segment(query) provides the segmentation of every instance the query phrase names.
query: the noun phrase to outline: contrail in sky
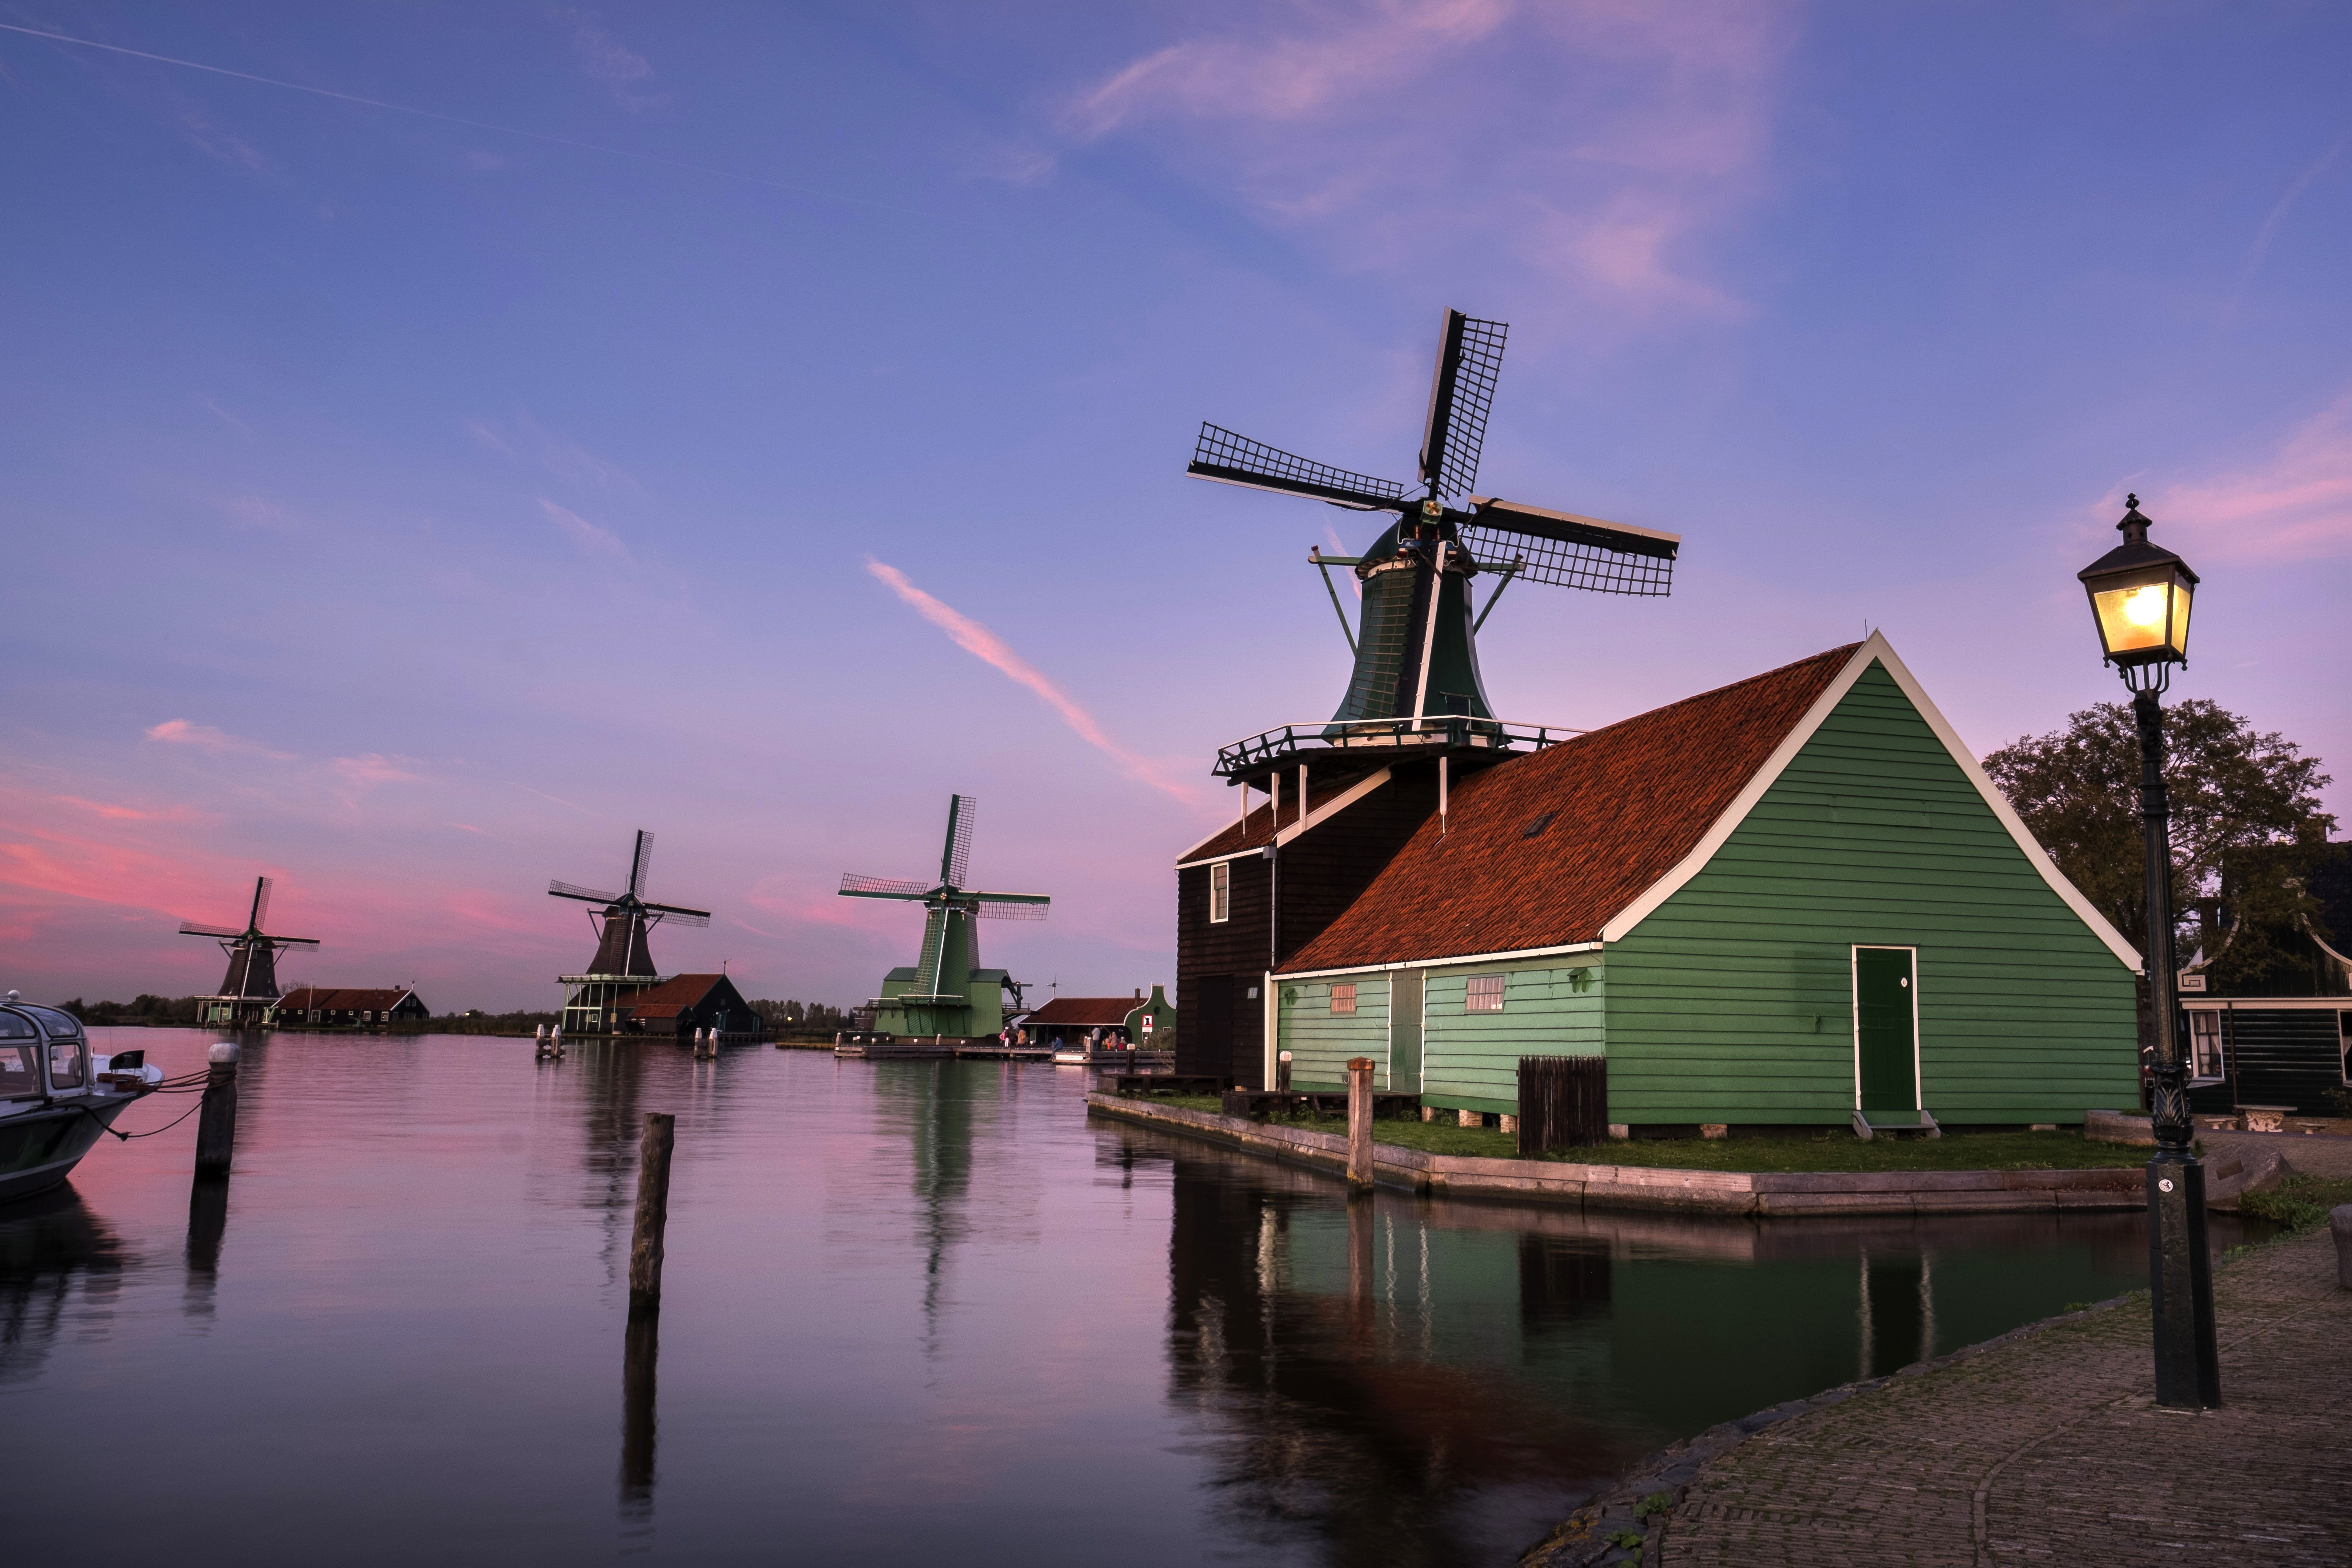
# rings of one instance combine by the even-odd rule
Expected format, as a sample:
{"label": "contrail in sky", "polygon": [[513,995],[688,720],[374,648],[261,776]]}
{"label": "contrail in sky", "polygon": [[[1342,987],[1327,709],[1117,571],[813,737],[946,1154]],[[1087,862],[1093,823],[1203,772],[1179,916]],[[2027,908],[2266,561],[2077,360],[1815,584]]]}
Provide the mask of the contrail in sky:
{"label": "contrail in sky", "polygon": [[0,30],[55,42],[102,51],[400,113],[729,179],[743,181],[797,195],[918,216],[908,209],[858,197],[837,195],[762,177],[507,125],[488,122],[124,47],[2,22]]}
{"label": "contrail in sky", "polygon": [[1156,764],[1119,745],[1104,731],[1095,718],[1044,674],[1014,652],[992,631],[911,584],[898,569],[869,557],[866,569],[964,649],[1031,690],[1050,706],[1083,739],[1116,761],[1126,774],[1190,805],[1195,803],[1192,792],[1162,777]]}

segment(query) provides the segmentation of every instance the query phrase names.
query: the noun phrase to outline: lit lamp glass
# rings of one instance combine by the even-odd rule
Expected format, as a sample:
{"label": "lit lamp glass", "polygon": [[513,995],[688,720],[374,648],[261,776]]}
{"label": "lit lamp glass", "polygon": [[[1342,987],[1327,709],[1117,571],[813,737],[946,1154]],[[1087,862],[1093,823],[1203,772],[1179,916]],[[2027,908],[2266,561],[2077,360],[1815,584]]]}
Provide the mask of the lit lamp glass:
{"label": "lit lamp glass", "polygon": [[2148,521],[2138,512],[2135,495],[2118,528],[2125,535],[2124,542],[2078,574],[2088,594],[2105,660],[2123,666],[2185,662],[2192,598],[2199,578],[2179,557],[2147,542]]}

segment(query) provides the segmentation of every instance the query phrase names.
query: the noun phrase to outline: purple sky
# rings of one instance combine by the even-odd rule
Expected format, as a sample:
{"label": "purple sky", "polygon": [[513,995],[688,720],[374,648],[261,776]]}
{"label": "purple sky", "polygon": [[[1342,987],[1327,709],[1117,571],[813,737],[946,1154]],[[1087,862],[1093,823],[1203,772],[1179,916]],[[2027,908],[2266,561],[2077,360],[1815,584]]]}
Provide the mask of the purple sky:
{"label": "purple sky", "polygon": [[749,994],[854,1002],[916,946],[911,915],[833,896],[841,871],[926,876],[951,790],[981,799],[973,870],[988,887],[1054,895],[1050,921],[989,927],[989,960],[1078,994],[1171,979],[1173,857],[1233,810],[1205,766],[1219,742],[1333,709],[1349,661],[1305,550],[1367,543],[1361,517],[1181,477],[1202,417],[1330,463],[1409,475],[1443,306],[1512,323],[1480,488],[1685,535],[1674,597],[1654,602],[1515,588],[1480,639],[1490,689],[1505,717],[1593,726],[1884,628],[1979,752],[2114,694],[2072,574],[2107,546],[2127,488],[2207,580],[2182,695],[2210,696],[2338,764],[2331,805],[2352,815],[2352,710],[2341,691],[2352,577],[2352,115],[2342,89],[2352,14],[2326,5],[1255,5],[549,7],[1,5],[0,48],[5,707],[0,761],[0,982],[41,998],[210,989],[222,960],[175,922],[233,921],[256,873],[277,876],[276,925],[328,942],[289,973],[324,984],[416,983],[435,1007],[548,1005],[591,937],[545,881],[617,882],[635,827],[658,832],[652,895],[715,910],[711,929],[656,937],[664,969],[731,968]]}

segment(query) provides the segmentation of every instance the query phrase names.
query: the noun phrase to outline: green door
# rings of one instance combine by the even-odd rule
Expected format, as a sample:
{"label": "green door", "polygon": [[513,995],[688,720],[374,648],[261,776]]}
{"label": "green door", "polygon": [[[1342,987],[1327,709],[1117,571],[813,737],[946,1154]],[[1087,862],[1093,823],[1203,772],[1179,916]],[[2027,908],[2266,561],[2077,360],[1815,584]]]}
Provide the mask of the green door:
{"label": "green door", "polygon": [[1915,954],[1911,948],[1858,947],[1854,949],[1854,990],[1860,1109],[1864,1112],[1910,1113],[1918,1108],[1916,1037]]}
{"label": "green door", "polygon": [[1391,973],[1389,1019],[1389,1091],[1417,1094],[1422,1089],[1422,1061],[1424,975],[1420,970],[1403,970]]}

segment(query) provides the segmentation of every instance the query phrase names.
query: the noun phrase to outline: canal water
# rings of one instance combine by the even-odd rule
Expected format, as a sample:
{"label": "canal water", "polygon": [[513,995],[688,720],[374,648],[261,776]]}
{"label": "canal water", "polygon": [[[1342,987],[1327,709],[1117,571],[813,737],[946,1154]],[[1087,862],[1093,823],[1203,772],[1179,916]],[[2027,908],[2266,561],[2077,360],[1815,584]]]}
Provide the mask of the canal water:
{"label": "canal water", "polygon": [[[607,1558],[705,1563],[1407,1565],[1506,1563],[1598,1482],[1677,1436],[2132,1288],[2145,1278],[2145,1229],[2135,1215],[1758,1224],[1561,1213],[1383,1194],[1352,1205],[1331,1179],[1084,1116],[1082,1069],[1006,1064],[837,1062],[826,1052],[732,1047],[713,1063],[670,1046],[575,1044],[562,1063],[536,1064],[527,1039],[279,1036],[247,1046],[236,1173],[223,1197],[191,1200],[194,1123],[92,1152],[67,1193],[0,1211],[0,1454],[11,1500],[0,1535],[16,1563],[573,1563]],[[664,1302],[652,1333],[629,1329],[625,1281],[638,1130],[649,1110],[678,1116]],[[98,1049],[142,1047],[170,1073],[200,1067],[211,1033],[101,1029]],[[192,1102],[163,1098],[131,1109],[125,1130],[158,1128]]]}

